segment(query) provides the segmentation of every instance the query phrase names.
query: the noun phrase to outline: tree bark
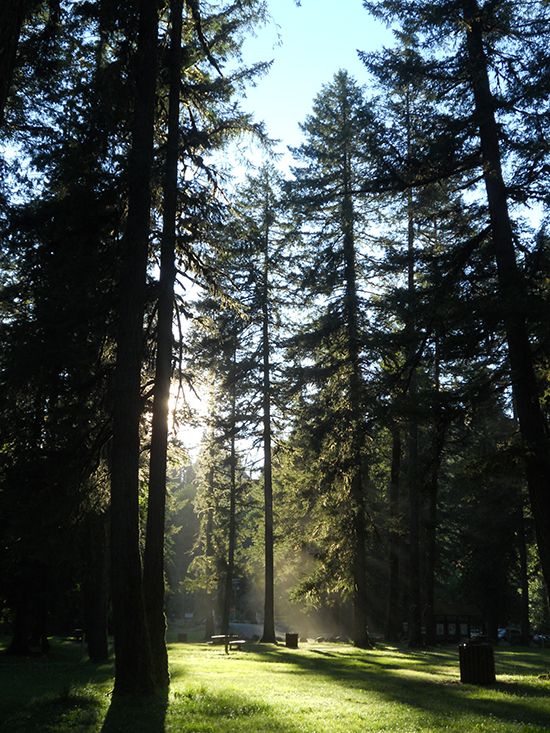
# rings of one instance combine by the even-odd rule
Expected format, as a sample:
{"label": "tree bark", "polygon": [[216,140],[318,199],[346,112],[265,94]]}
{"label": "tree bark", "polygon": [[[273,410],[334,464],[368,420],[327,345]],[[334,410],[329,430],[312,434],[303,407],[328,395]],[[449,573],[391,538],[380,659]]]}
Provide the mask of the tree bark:
{"label": "tree bark", "polygon": [[528,569],[527,548],[524,513],[523,508],[523,497],[519,497],[517,517],[517,531],[518,551],[520,563],[521,599],[521,626],[522,644],[526,646],[530,643],[529,597],[529,586]]}
{"label": "tree bark", "polygon": [[[346,136],[343,150],[342,171],[343,181],[342,224],[345,288],[346,327],[350,373],[349,385],[350,423],[352,428],[350,452],[350,473],[351,497],[353,516],[353,575],[354,597],[354,645],[360,648],[371,648],[372,644],[369,636],[367,614],[368,601],[366,543],[367,538],[365,496],[365,470],[363,464],[364,422],[359,337],[359,307],[358,300],[354,224],[354,212],[351,181],[351,154],[349,148],[349,140]],[[344,107],[344,130],[348,128],[347,107]]]}
{"label": "tree bark", "polygon": [[438,337],[436,336],[435,377],[435,403],[432,408],[433,420],[433,433],[431,441],[431,465],[429,469],[428,494],[427,498],[428,502],[426,522],[426,607],[424,617],[424,622],[426,629],[426,643],[431,646],[436,646],[436,634],[434,610],[435,600],[435,578],[437,543],[437,511],[439,487],[439,474],[445,435],[445,429],[440,400],[440,377],[439,344]]}
{"label": "tree bark", "polygon": [[236,350],[235,348],[233,359],[233,383],[231,386],[231,413],[232,417],[231,424],[230,472],[230,496],[228,546],[228,552],[223,603],[222,622],[222,634],[228,634],[229,630],[231,606],[233,591],[234,565],[235,561],[236,531],[236,494],[237,490],[236,481],[236,453],[235,442],[236,420],[236,386],[235,382],[236,364]]}
{"label": "tree bark", "polygon": [[276,643],[274,599],[274,539],[273,506],[272,463],[271,427],[270,342],[269,331],[269,286],[268,281],[269,233],[266,215],[266,223],[264,259],[264,288],[262,308],[263,350],[263,433],[264,455],[264,492],[265,514],[265,586],[264,609],[264,627],[261,642],[266,643]]}
{"label": "tree bark", "polygon": [[12,638],[9,646],[7,650],[7,654],[14,655],[26,656],[30,654],[29,636],[29,631],[30,627],[29,618],[28,600],[26,592],[23,591],[22,596],[18,601],[14,611],[14,621]]}
{"label": "tree bark", "polygon": [[388,603],[385,628],[385,640],[389,642],[398,642],[400,637],[399,616],[399,581],[400,521],[399,498],[401,462],[401,436],[399,427],[395,423],[392,427],[392,447],[391,470],[389,492],[389,501],[390,515],[389,519],[390,531],[389,560],[389,582]]}
{"label": "tree bark", "polygon": [[[214,513],[213,500],[214,478],[214,470],[212,467],[209,473],[210,503],[207,510],[207,518],[205,534],[205,554],[208,564],[207,571],[210,576],[210,560],[213,556],[212,540],[213,532]],[[205,592],[205,639],[210,639],[215,633],[213,596],[208,586]]]}
{"label": "tree bark", "polygon": [[[413,207],[412,191],[409,190],[407,204],[408,228],[408,322],[409,342],[408,357],[410,370],[409,385],[408,465],[409,503],[409,647],[419,647],[423,645],[422,633],[420,551],[420,500],[418,480],[418,395],[416,361],[417,340],[416,329],[416,299]],[[407,119],[409,119],[409,99],[407,95]],[[408,134],[410,138],[410,124],[408,120]]]}
{"label": "tree bark", "polygon": [[132,139],[128,172],[128,215],[119,292],[117,350],[113,415],[113,435],[111,481],[111,530],[112,592],[115,641],[115,679],[114,694],[153,694],[154,684],[149,643],[145,620],[139,536],[139,477],[142,349],[144,302],[150,221],[150,183],[153,152],[153,128],[155,104],[157,35],[158,23],[156,0],[140,0],[139,23]]}
{"label": "tree bark", "polygon": [[149,485],[143,581],[145,590],[145,606],[155,683],[158,687],[168,687],[170,679],[166,639],[164,560],[164,547],[169,403],[172,374],[173,312],[175,269],[176,221],[178,201],[178,175],[181,43],[183,0],[172,0],[171,9],[170,77],[167,148],[164,178],[163,218],[157,323],[157,344],[149,473]]}
{"label": "tree bark", "polygon": [[[212,546],[212,539],[214,532],[214,465],[212,461],[208,474],[208,487],[209,491],[208,500],[208,505],[206,511],[206,522],[204,542],[204,554],[206,561],[207,586],[204,592],[204,615],[205,619],[204,638],[208,640],[216,633],[216,628],[214,622],[214,608],[213,595],[210,591],[211,559],[214,555],[214,550]],[[210,437],[210,444],[214,445],[214,434],[213,431]],[[210,460],[214,461],[211,455]]]}
{"label": "tree bark", "polygon": [[489,81],[488,64],[483,41],[483,25],[479,6],[476,0],[463,0],[462,5],[476,115],[482,153],[483,171],[493,237],[493,243],[507,339],[512,385],[523,444],[527,480],[541,563],[546,583],[550,585],[550,459],[545,420],[541,409],[526,321],[527,298],[525,281],[517,264],[508,207],[508,198],[502,171],[498,126],[495,117],[495,105]]}
{"label": "tree bark", "polygon": [[32,0],[4,0],[0,17],[0,126],[4,121],[4,111],[10,91],[16,62],[18,44],[23,23],[35,1]]}
{"label": "tree bark", "polygon": [[108,635],[108,530],[106,512],[91,510],[85,520],[84,555],[84,576],[82,582],[82,586],[84,613],[84,628],[90,661],[96,664],[106,662],[109,658]]}
{"label": "tree bark", "polygon": [[367,649],[372,648],[368,629],[367,608],[368,598],[366,572],[366,536],[364,494],[362,483],[363,475],[361,470],[356,470],[352,480],[352,495],[354,502],[354,516],[353,520],[354,534],[354,562],[353,566],[354,582],[354,645],[359,648]]}

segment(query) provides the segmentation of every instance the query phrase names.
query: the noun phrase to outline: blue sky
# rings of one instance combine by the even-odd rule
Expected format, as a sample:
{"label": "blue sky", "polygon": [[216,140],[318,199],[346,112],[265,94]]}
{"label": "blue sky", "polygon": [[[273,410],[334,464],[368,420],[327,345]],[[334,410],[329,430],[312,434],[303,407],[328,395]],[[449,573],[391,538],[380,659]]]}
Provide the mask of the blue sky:
{"label": "blue sky", "polygon": [[379,49],[383,45],[392,45],[392,33],[375,21],[362,6],[362,0],[302,0],[299,8],[293,0],[269,0],[269,9],[274,21],[259,32],[257,38],[250,38],[245,42],[244,53],[246,62],[273,60],[273,65],[268,75],[259,81],[256,88],[250,89],[242,105],[246,110],[254,112],[255,120],[264,120],[269,135],[282,141],[278,151],[285,152],[287,145],[298,145],[301,139],[299,125],[311,111],[312,101],[323,85],[329,83],[338,69],[346,69],[362,84],[368,81],[366,72],[357,55],[357,50],[369,51]]}

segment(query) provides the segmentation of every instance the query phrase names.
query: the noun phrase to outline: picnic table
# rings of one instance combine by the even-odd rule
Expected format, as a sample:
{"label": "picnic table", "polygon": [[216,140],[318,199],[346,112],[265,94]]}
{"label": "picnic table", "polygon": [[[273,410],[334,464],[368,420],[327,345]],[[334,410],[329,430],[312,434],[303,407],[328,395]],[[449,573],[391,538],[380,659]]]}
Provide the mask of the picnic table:
{"label": "picnic table", "polygon": [[226,635],[212,635],[208,644],[215,645],[220,645],[224,644],[226,653],[230,650],[234,650],[238,648],[245,643],[245,640],[234,634],[228,634]]}

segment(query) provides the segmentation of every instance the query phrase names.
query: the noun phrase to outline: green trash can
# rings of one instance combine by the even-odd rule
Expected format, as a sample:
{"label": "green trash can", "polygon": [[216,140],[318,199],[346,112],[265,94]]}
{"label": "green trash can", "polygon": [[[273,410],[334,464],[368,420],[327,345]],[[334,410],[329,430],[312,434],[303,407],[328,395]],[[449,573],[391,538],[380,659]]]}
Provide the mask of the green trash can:
{"label": "green trash can", "polygon": [[489,642],[481,642],[469,641],[459,645],[460,678],[462,683],[471,684],[491,684],[495,682],[495,666],[493,645]]}

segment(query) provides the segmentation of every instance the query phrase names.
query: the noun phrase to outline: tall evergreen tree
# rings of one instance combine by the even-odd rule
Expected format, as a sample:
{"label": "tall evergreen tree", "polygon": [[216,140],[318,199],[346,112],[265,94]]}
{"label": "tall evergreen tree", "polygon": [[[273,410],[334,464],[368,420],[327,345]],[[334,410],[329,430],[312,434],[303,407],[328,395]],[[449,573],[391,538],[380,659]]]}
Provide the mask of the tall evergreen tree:
{"label": "tall evergreen tree", "polygon": [[356,194],[363,180],[369,176],[369,154],[375,134],[375,117],[358,85],[345,71],[340,71],[314,100],[313,111],[304,124],[305,142],[293,152],[299,165],[291,169],[295,179],[291,188],[291,194],[306,245],[302,281],[304,289],[313,305],[300,335],[295,338],[296,349],[292,354],[303,364],[302,377],[317,434],[316,452],[326,471],[325,480],[330,491],[339,493],[342,510],[348,518],[355,619],[354,643],[361,647],[368,647],[366,555],[367,517],[365,492],[369,481],[366,427],[368,416],[364,379],[364,342],[366,305],[362,293],[365,287],[365,273],[362,266],[368,245],[365,227],[367,213],[365,199]]}
{"label": "tall evergreen tree", "polygon": [[[261,429],[263,453],[264,512],[264,565],[265,575],[264,598],[264,627],[261,639],[264,643],[276,643],[275,616],[273,475],[272,461],[273,445],[273,419],[277,333],[282,303],[284,299],[284,285],[281,280],[286,258],[285,251],[287,236],[282,216],[281,197],[283,181],[281,176],[272,165],[264,165],[254,178],[249,177],[244,186],[239,190],[235,204],[237,216],[235,244],[246,261],[244,276],[247,272],[251,285],[245,298],[246,305],[250,312],[257,314],[254,319],[257,330],[252,343],[251,364],[259,375],[260,387],[258,405],[261,416]],[[254,377],[251,371],[248,386],[252,387]]]}
{"label": "tall evergreen tree", "polygon": [[[408,557],[407,588],[410,646],[423,646],[422,613],[429,614],[434,605],[433,568],[436,536],[437,474],[445,426],[453,412],[442,412],[439,391],[439,356],[453,330],[451,315],[458,309],[453,282],[458,274],[446,271],[446,290],[439,283],[448,249],[470,234],[466,207],[453,185],[426,185],[413,188],[414,174],[411,170],[410,186],[406,192],[377,197],[380,228],[379,244],[384,254],[376,263],[380,295],[376,300],[371,342],[383,357],[379,386],[381,417],[385,414],[394,436],[402,423],[407,425],[406,480],[408,499]],[[395,78],[386,67],[370,66],[381,81],[381,96],[378,102],[379,114],[385,118],[387,146],[393,148],[393,157],[407,162],[424,145],[426,112],[434,103],[429,89],[416,86],[411,78]],[[469,342],[464,340],[474,361],[479,351],[477,332]],[[414,51],[405,44],[399,50],[403,58],[414,64]],[[447,406],[458,399],[456,390],[448,389],[445,398]]]}
{"label": "tall evergreen tree", "polygon": [[[240,388],[239,335],[235,313],[221,311],[211,302],[212,309],[209,315],[203,309],[202,322],[196,331],[194,348],[195,370],[203,372],[201,381],[204,392],[206,384],[210,382],[210,395],[205,434],[199,459],[199,474],[196,510],[201,517],[201,531],[194,561],[191,568],[195,584],[205,589],[207,601],[206,632],[207,638],[214,633],[214,610],[221,615],[221,633],[228,634],[231,612],[235,604],[234,589],[239,570],[239,561],[242,557],[245,527],[241,525],[246,506],[248,482],[239,449],[243,438],[243,394]],[[221,601],[215,602],[217,596]]]}
{"label": "tall evergreen tree", "polygon": [[[365,6],[380,17],[393,22],[399,21],[406,34],[416,43],[419,53],[415,68],[399,63],[399,71],[424,80],[438,96],[438,140],[432,139],[426,149],[427,155],[416,160],[419,180],[442,179],[461,170],[482,170],[495,261],[498,275],[501,315],[506,333],[511,377],[521,432],[525,446],[525,463],[542,565],[546,577],[550,577],[550,544],[549,539],[550,463],[546,434],[529,335],[528,299],[524,275],[518,259],[510,213],[510,190],[503,172],[507,164],[516,161],[523,172],[531,166],[529,155],[539,161],[544,155],[545,146],[523,148],[519,156],[509,143],[514,137],[514,125],[522,126],[522,103],[528,104],[532,87],[524,60],[538,54],[539,63],[545,54],[534,33],[546,12],[542,4],[528,7],[515,3],[465,1],[461,2],[364,2]],[[529,185],[524,185],[515,197],[525,201],[532,194]],[[500,79],[498,94],[491,80],[494,71]],[[521,79],[525,80],[525,94],[522,90]]]}
{"label": "tall evergreen tree", "polygon": [[[239,438],[248,440],[263,453],[265,585],[264,592],[264,630],[262,638],[266,643],[275,643],[273,490],[272,483],[272,443],[273,377],[276,370],[274,359],[280,304],[283,295],[281,275],[284,268],[283,250],[286,234],[281,219],[281,206],[280,201],[282,178],[272,165],[266,165],[254,176],[250,176],[234,195],[232,203],[232,215],[227,217],[223,228],[225,247],[218,264],[225,274],[225,294],[233,298],[234,315],[220,313],[216,318],[220,329],[213,345],[222,355],[227,338],[231,338],[232,359],[232,375],[226,385],[238,384],[235,431]],[[226,369],[216,371],[219,377]]]}
{"label": "tall evergreen tree", "polygon": [[163,185],[163,229],[161,242],[157,328],[157,342],[149,469],[149,483],[146,538],[143,565],[143,582],[146,589],[145,604],[148,630],[151,646],[154,677],[156,685],[164,688],[169,682],[168,657],[165,640],[164,548],[169,404],[172,375],[174,282],[175,278],[176,222],[178,203],[178,176],[182,24],[183,0],[172,0],[170,7],[170,43],[168,109],[166,156]]}
{"label": "tall evergreen tree", "polygon": [[[105,512],[105,497],[94,474],[109,435],[109,389],[111,381],[113,333],[113,274],[119,254],[116,235],[120,220],[120,181],[112,172],[109,146],[104,144],[113,135],[113,128],[99,125],[97,111],[104,99],[99,90],[109,93],[109,84],[99,84],[104,70],[81,23],[80,9],[69,9],[57,31],[55,64],[48,43],[40,63],[36,63],[37,51],[51,17],[37,18],[25,31],[20,44],[20,67],[15,82],[19,105],[4,136],[18,147],[23,164],[9,181],[14,184],[4,212],[2,290],[4,309],[2,328],[2,390],[9,410],[4,412],[6,439],[2,459],[10,465],[2,497],[9,498],[10,473],[27,466],[20,478],[21,485],[28,484],[30,498],[33,492],[42,492],[59,528],[67,518],[73,531],[64,538],[65,554],[69,537],[77,548],[96,509]],[[44,524],[43,528],[27,526],[26,552],[19,559],[20,570],[27,564],[26,556],[39,560],[44,584],[57,565],[80,573],[84,588],[91,568],[73,567],[78,553],[74,551],[71,562],[61,560],[47,540],[61,535]],[[28,585],[26,592],[31,606],[41,605],[46,613],[52,599]],[[40,107],[42,125],[37,132],[35,103]],[[95,103],[81,99],[83,89],[95,96]],[[32,98],[21,84],[21,76],[34,93]],[[96,620],[106,634],[106,617]],[[70,591],[57,587],[57,599]],[[34,543],[43,549],[38,553],[32,549]],[[100,658],[106,654],[103,642]]]}
{"label": "tall evergreen tree", "polygon": [[[154,655],[157,665],[156,682],[163,685],[168,683],[167,659],[164,639],[163,592],[163,555],[166,431],[166,401],[169,388],[171,353],[171,316],[174,269],[175,224],[167,218],[175,217],[178,206],[174,177],[177,172],[177,96],[183,91],[190,128],[181,148],[204,177],[213,178],[213,171],[205,166],[199,151],[214,148],[230,137],[254,126],[230,103],[236,89],[232,77],[217,84],[202,73],[199,83],[191,83],[183,87],[175,82],[181,70],[177,57],[173,67],[172,96],[168,159],[171,172],[171,186],[166,188],[166,222],[161,275],[161,288],[163,292],[158,311],[158,332],[161,337],[157,345],[157,381],[155,387],[158,397],[154,419],[153,459],[151,463],[150,512],[148,516],[146,551],[146,580],[152,582],[148,624],[153,633]],[[146,79],[137,74],[136,95],[147,93],[147,101],[152,107],[147,118],[145,101],[140,98],[138,115],[134,108],[135,141],[141,152],[135,159],[130,151],[129,213],[125,236],[128,243],[139,243],[139,257],[134,253],[131,258],[133,270],[123,266],[120,303],[128,305],[120,320],[119,353],[129,359],[126,368],[117,372],[126,380],[133,374],[133,396],[138,399],[143,355],[140,348],[142,315],[150,221],[151,191],[151,158],[154,124],[156,75],[151,74],[150,87],[144,88]],[[186,7],[194,42],[187,45],[184,63],[198,70],[202,62],[221,74],[221,66],[238,51],[241,41],[238,34],[255,22],[262,13],[263,4],[253,2],[231,7],[224,12],[207,15],[208,8],[199,10],[195,2],[187,2]],[[134,411],[130,407],[129,394],[125,394],[123,415],[121,395],[115,403],[113,450],[113,478],[122,482],[122,466],[117,463],[119,458],[129,459],[130,453],[120,445],[117,453],[117,429],[132,418],[134,427],[123,432],[125,440],[139,432],[140,401],[134,402]],[[131,477],[129,464],[124,471],[127,492],[133,484],[132,500],[135,513],[137,492],[137,463],[139,451],[134,450]],[[131,202],[133,185],[141,185],[139,195],[145,197],[146,183],[149,189],[149,204],[143,199],[135,214],[138,233],[134,233]],[[150,9],[146,26],[149,35],[145,52],[149,57],[148,74],[153,60],[153,13]],[[188,242],[181,255],[185,262],[191,261],[196,270],[198,259]],[[197,197],[190,204],[200,210],[204,208],[204,186]],[[206,122],[205,129],[199,129],[195,112]],[[137,177],[131,168],[134,162],[143,175]],[[257,69],[242,72],[241,76],[248,79]],[[198,231],[196,216],[189,232]],[[142,638],[142,646],[145,650],[151,637]],[[136,583],[139,564],[137,556],[134,566]],[[132,603],[140,603],[137,587]],[[139,35],[136,58],[140,59]],[[192,222],[193,216],[186,211],[186,219]],[[175,32],[172,47],[178,46]],[[132,316],[134,331],[129,330]],[[142,624],[137,613],[135,622]],[[120,409],[117,422],[117,403]]]}
{"label": "tall evergreen tree", "polygon": [[113,436],[111,478],[111,539],[113,614],[115,629],[115,693],[120,694],[153,694],[154,680],[145,616],[139,537],[139,477],[141,402],[141,374],[143,355],[143,325],[151,211],[151,175],[153,159],[153,139],[156,97],[158,10],[156,0],[140,0],[137,49],[134,72],[135,78],[133,113],[132,143],[128,163],[128,209],[118,299],[117,355],[113,417]]}
{"label": "tall evergreen tree", "polygon": [[[62,202],[65,191],[86,190],[97,195],[96,218],[89,230],[97,234],[99,248],[103,247],[111,257],[107,295],[112,294],[112,281],[120,276],[117,387],[108,389],[115,402],[114,439],[110,456],[113,473],[112,536],[114,601],[117,630],[117,692],[151,691],[142,608],[137,469],[140,451],[142,408],[141,380],[144,357],[144,321],[148,259],[150,254],[151,210],[160,205],[153,168],[154,145],[164,133],[163,109],[156,106],[156,91],[164,83],[155,68],[157,5],[145,2],[122,17],[118,3],[51,3],[51,13],[31,13],[19,46],[20,56],[9,107],[10,123],[7,134],[17,130],[16,142],[30,171],[48,171],[48,178],[29,177],[27,189],[19,188],[18,195],[28,200],[52,192]],[[182,238],[181,261],[197,266],[201,259],[192,251],[191,240],[197,241],[206,220],[197,213],[204,213],[205,179],[213,180],[212,170],[205,165],[203,156],[233,134],[258,128],[234,104],[234,95],[251,76],[266,66],[258,65],[252,70],[239,69],[221,78],[220,68],[235,59],[245,31],[265,14],[264,3],[253,0],[222,8],[187,3],[186,50],[183,63],[173,67],[186,78],[172,85],[185,100],[185,118],[177,132],[185,137],[180,147],[200,175],[195,179],[178,169],[186,189],[179,199],[178,211],[185,211],[186,236]],[[157,549],[146,556],[160,558],[154,565],[156,607],[161,629],[156,646],[165,656],[162,607],[162,552],[164,519],[151,500],[149,546]],[[97,275],[98,292],[104,288],[103,269],[88,268]],[[61,153],[63,164],[51,165],[53,149]],[[171,362],[171,326],[168,322],[168,350],[168,370]],[[97,336],[105,348],[104,332],[98,329]],[[198,124],[199,117],[210,125],[207,131]],[[155,448],[154,467],[162,466]],[[208,77],[205,68],[214,69],[214,78]],[[163,503],[164,491],[153,492]],[[156,677],[164,684],[168,676],[161,674]],[[80,161],[69,170],[68,161]],[[160,145],[159,160],[165,153]],[[62,222],[57,210],[56,224]],[[82,345],[93,341],[84,337]],[[119,234],[124,232],[121,249]],[[50,295],[52,305],[57,295]]]}

